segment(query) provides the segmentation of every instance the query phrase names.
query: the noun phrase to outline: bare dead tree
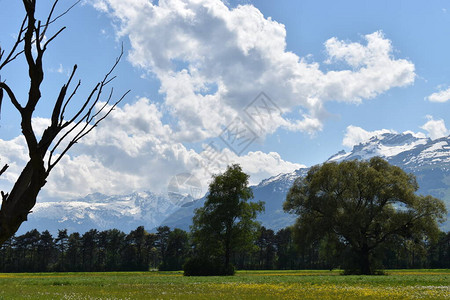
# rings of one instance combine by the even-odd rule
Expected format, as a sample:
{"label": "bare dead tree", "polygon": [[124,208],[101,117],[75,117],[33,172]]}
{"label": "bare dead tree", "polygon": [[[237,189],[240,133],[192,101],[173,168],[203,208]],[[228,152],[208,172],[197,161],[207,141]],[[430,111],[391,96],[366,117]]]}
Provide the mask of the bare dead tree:
{"label": "bare dead tree", "polygon": [[[0,245],[14,234],[20,226],[24,222],[34,206],[39,192],[45,184],[50,172],[73,145],[90,132],[105,118],[126,95],[129,91],[121,95],[116,102],[112,102],[113,94],[113,87],[108,92],[105,99],[101,99],[108,84],[115,78],[112,74],[123,54],[123,49],[113,65],[100,82],[98,82],[71,117],[65,118],[66,109],[76,94],[81,84],[81,80],[77,82],[73,88],[69,89],[77,68],[75,64],[67,81],[61,88],[55,101],[51,115],[51,123],[38,140],[32,126],[33,113],[41,97],[41,84],[44,78],[43,63],[43,58],[49,45],[66,27],[61,28],[49,37],[44,39],[51,24],[68,12],[73,6],[57,16],[54,15],[58,0],[54,0],[45,22],[35,19],[36,0],[22,0],[26,13],[14,44],[8,52],[0,48],[0,71],[7,65],[20,57],[24,57],[27,63],[30,82],[28,96],[22,104],[8,84],[0,79],[0,109],[4,91],[21,117],[21,129],[28,148],[29,160],[9,193],[1,192],[0,227]],[[9,166],[5,165],[0,171],[0,175],[4,173]],[[100,101],[105,103],[98,108]]]}

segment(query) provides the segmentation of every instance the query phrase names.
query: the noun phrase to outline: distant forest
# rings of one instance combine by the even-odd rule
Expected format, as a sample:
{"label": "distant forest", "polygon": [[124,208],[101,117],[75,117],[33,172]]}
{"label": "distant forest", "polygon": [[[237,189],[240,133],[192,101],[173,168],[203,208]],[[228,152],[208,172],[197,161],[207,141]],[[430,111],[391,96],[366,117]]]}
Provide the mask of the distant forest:
{"label": "distant forest", "polygon": [[[75,232],[70,234],[65,230],[60,230],[55,238],[47,231],[41,232],[32,230],[22,235],[13,237],[3,244],[0,250],[0,272],[45,272],[56,271],[60,272],[75,271],[145,271],[153,269],[166,270],[181,270],[184,262],[196,252],[189,233],[180,229],[171,230],[168,226],[158,227],[156,233],[148,233],[142,226],[127,234],[116,229],[101,231],[93,229],[83,234]],[[338,268],[338,258],[333,250],[319,243],[304,248],[299,241],[295,242],[291,229],[288,227],[277,232],[261,227],[253,251],[233,254],[233,263],[237,269],[327,269]],[[415,241],[404,240],[400,243],[383,248],[383,266],[388,269],[409,268],[450,268],[450,233],[441,232],[439,240],[433,244],[419,243]]]}

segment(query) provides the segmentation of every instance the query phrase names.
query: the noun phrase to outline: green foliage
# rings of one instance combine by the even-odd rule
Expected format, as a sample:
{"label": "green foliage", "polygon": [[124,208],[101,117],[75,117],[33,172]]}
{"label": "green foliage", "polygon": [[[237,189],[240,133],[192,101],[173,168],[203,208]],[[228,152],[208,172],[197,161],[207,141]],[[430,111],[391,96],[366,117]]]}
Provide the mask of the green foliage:
{"label": "green foliage", "polygon": [[[56,240],[47,230],[41,234],[36,230],[30,231],[21,236],[10,238],[0,248],[0,272],[38,272],[61,271],[146,271],[161,264],[167,269],[181,270],[182,266],[188,255],[189,248],[188,233],[179,229],[171,231],[168,227],[161,231],[161,235],[148,232],[141,226],[127,234],[116,229],[112,229],[100,232],[94,229],[90,230],[82,235],[76,232],[68,235],[66,230],[59,230]],[[165,253],[165,259],[162,258],[161,253]],[[167,234],[168,239],[164,238]]]}
{"label": "green foliage", "polygon": [[[298,241],[303,244],[324,243],[323,238],[329,239],[325,243],[333,243],[346,248],[344,261],[348,271],[353,270],[357,273],[366,274],[373,274],[381,257],[376,256],[378,248],[395,239],[413,238],[418,241],[435,241],[438,236],[439,231],[437,223],[443,221],[446,213],[445,205],[442,201],[430,196],[419,196],[415,194],[418,188],[417,183],[413,175],[407,174],[398,167],[390,165],[382,159],[377,157],[367,161],[346,161],[339,163],[326,163],[321,166],[312,167],[305,178],[300,178],[296,180],[288,193],[284,206],[284,210],[299,215],[294,230]],[[325,244],[322,249],[333,249]]]}
{"label": "green foliage", "polygon": [[162,262],[158,268],[161,271],[175,271],[183,269],[183,265],[189,253],[189,238],[187,232],[177,228],[169,233],[167,241],[167,247],[164,258]]}
{"label": "green foliage", "polygon": [[191,229],[194,243],[198,249],[196,254],[211,260],[215,260],[222,258],[226,269],[229,268],[232,253],[236,251],[250,251],[254,249],[254,242],[257,236],[257,231],[259,227],[259,223],[255,220],[258,213],[264,211],[264,206],[263,202],[249,202],[248,200],[253,198],[252,190],[248,186],[248,175],[244,173],[239,165],[233,165],[228,167],[225,173],[213,176],[213,180],[209,186],[209,193],[205,202],[204,206],[196,210]]}
{"label": "green foliage", "polygon": [[[139,228],[127,234],[115,229],[97,232],[94,239],[94,254],[92,264],[95,271],[130,270],[140,270],[154,269],[159,265],[160,270],[182,270],[184,262],[191,256],[191,243],[188,233],[179,229],[169,230],[164,259],[160,256],[162,243],[157,240],[166,238],[150,233],[146,234],[144,239],[138,238],[146,231]],[[232,262],[239,270],[268,269],[313,269],[317,270],[347,267],[352,272],[357,271],[358,267],[352,259],[344,260],[345,257],[354,255],[351,250],[330,237],[324,238],[310,245],[296,245],[292,229],[288,227],[274,234],[272,230],[260,226],[254,246],[258,250],[250,252],[244,250],[238,251],[232,256]],[[12,238],[0,246],[0,272],[85,271],[92,266],[83,263],[83,258],[88,252],[82,245],[83,236],[78,233],[73,233],[68,236],[66,230],[59,230],[57,239],[53,239],[49,233],[44,231],[41,235],[36,229],[23,235]],[[377,248],[375,256],[383,258],[382,264],[388,269],[409,268],[449,268],[450,256],[450,233],[441,232],[437,241],[432,243],[418,242],[410,238],[401,238],[393,239]],[[223,264],[221,257],[217,264],[222,264],[214,269],[219,271]],[[27,243],[34,239],[33,248]],[[194,256],[203,258],[208,256]]]}

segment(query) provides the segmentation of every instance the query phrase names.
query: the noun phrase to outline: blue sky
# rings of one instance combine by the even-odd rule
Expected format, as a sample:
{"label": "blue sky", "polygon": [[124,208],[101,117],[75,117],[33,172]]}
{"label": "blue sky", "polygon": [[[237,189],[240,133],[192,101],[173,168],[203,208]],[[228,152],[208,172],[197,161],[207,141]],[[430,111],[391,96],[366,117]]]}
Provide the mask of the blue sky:
{"label": "blue sky", "polygon": [[[348,149],[382,131],[411,132],[434,139],[449,134],[447,129],[450,93],[450,5],[445,1],[236,1],[203,0],[199,1],[85,0],[53,25],[53,30],[68,27],[50,46],[44,62],[46,74],[41,105],[35,113],[37,131],[44,129],[54,97],[74,64],[78,64],[77,78],[82,79],[83,89],[79,91],[79,101],[109,68],[124,44],[124,58],[116,70],[115,90],[118,95],[131,88],[131,93],[99,128],[73,149],[51,176],[43,194],[46,199],[79,197],[94,192],[113,194],[142,190],[164,192],[170,179],[178,173],[191,173],[201,181],[205,191],[211,174],[223,170],[226,163],[239,162],[255,183],[269,176],[322,162],[341,149]],[[0,160],[11,165],[9,172],[0,182],[0,187],[7,190],[26,161],[25,144],[20,137],[19,118],[5,98],[0,123]],[[0,0],[0,46],[6,50],[12,43],[23,14],[20,2]],[[1,78],[11,85],[22,100],[26,95],[28,81],[22,58],[2,71]],[[273,108],[258,121],[248,115],[249,110],[257,108],[263,102]],[[228,129],[237,127],[247,130],[241,144],[233,144]],[[47,1],[39,1],[41,16],[48,10]],[[68,1],[62,1],[58,11],[65,11]],[[258,97],[262,91],[269,99]]]}

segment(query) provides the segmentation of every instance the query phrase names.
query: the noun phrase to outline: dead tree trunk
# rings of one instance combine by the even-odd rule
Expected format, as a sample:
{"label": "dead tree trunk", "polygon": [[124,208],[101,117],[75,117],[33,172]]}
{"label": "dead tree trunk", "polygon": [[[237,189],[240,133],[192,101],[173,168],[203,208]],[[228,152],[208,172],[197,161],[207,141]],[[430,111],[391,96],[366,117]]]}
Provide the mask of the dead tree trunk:
{"label": "dead tree trunk", "polygon": [[[75,112],[71,118],[66,120],[64,115],[67,106],[75,95],[81,83],[80,80],[68,94],[69,87],[77,68],[76,64],[67,82],[62,86],[51,113],[51,124],[44,132],[40,140],[38,140],[33,130],[32,123],[33,112],[41,98],[40,86],[44,78],[43,57],[48,45],[66,28],[60,28],[51,37],[44,41],[49,26],[70,10],[73,6],[58,16],[53,17],[58,0],[55,0],[45,22],[36,20],[35,16],[36,0],[23,0],[26,15],[20,28],[16,42],[8,53],[0,47],[0,71],[8,64],[12,62],[18,57],[24,55],[28,66],[28,74],[30,82],[28,97],[23,106],[8,84],[0,81],[0,107],[1,107],[4,90],[15,108],[19,111],[21,118],[21,128],[28,147],[29,160],[9,194],[2,192],[2,202],[0,212],[0,245],[14,234],[20,226],[24,222],[34,206],[39,192],[46,182],[48,176],[53,168],[74,144],[96,127],[98,123],[104,119],[125,96],[128,92],[124,93],[115,103],[110,104],[113,93],[112,88],[105,100],[100,98],[106,85],[114,79],[111,75],[122,55],[123,50],[113,66],[100,82],[95,85],[91,92],[81,103],[81,107]],[[105,101],[100,109],[95,110],[95,106],[101,101]],[[6,171],[7,165],[1,170],[0,175]],[[61,143],[66,139],[68,143]]]}

